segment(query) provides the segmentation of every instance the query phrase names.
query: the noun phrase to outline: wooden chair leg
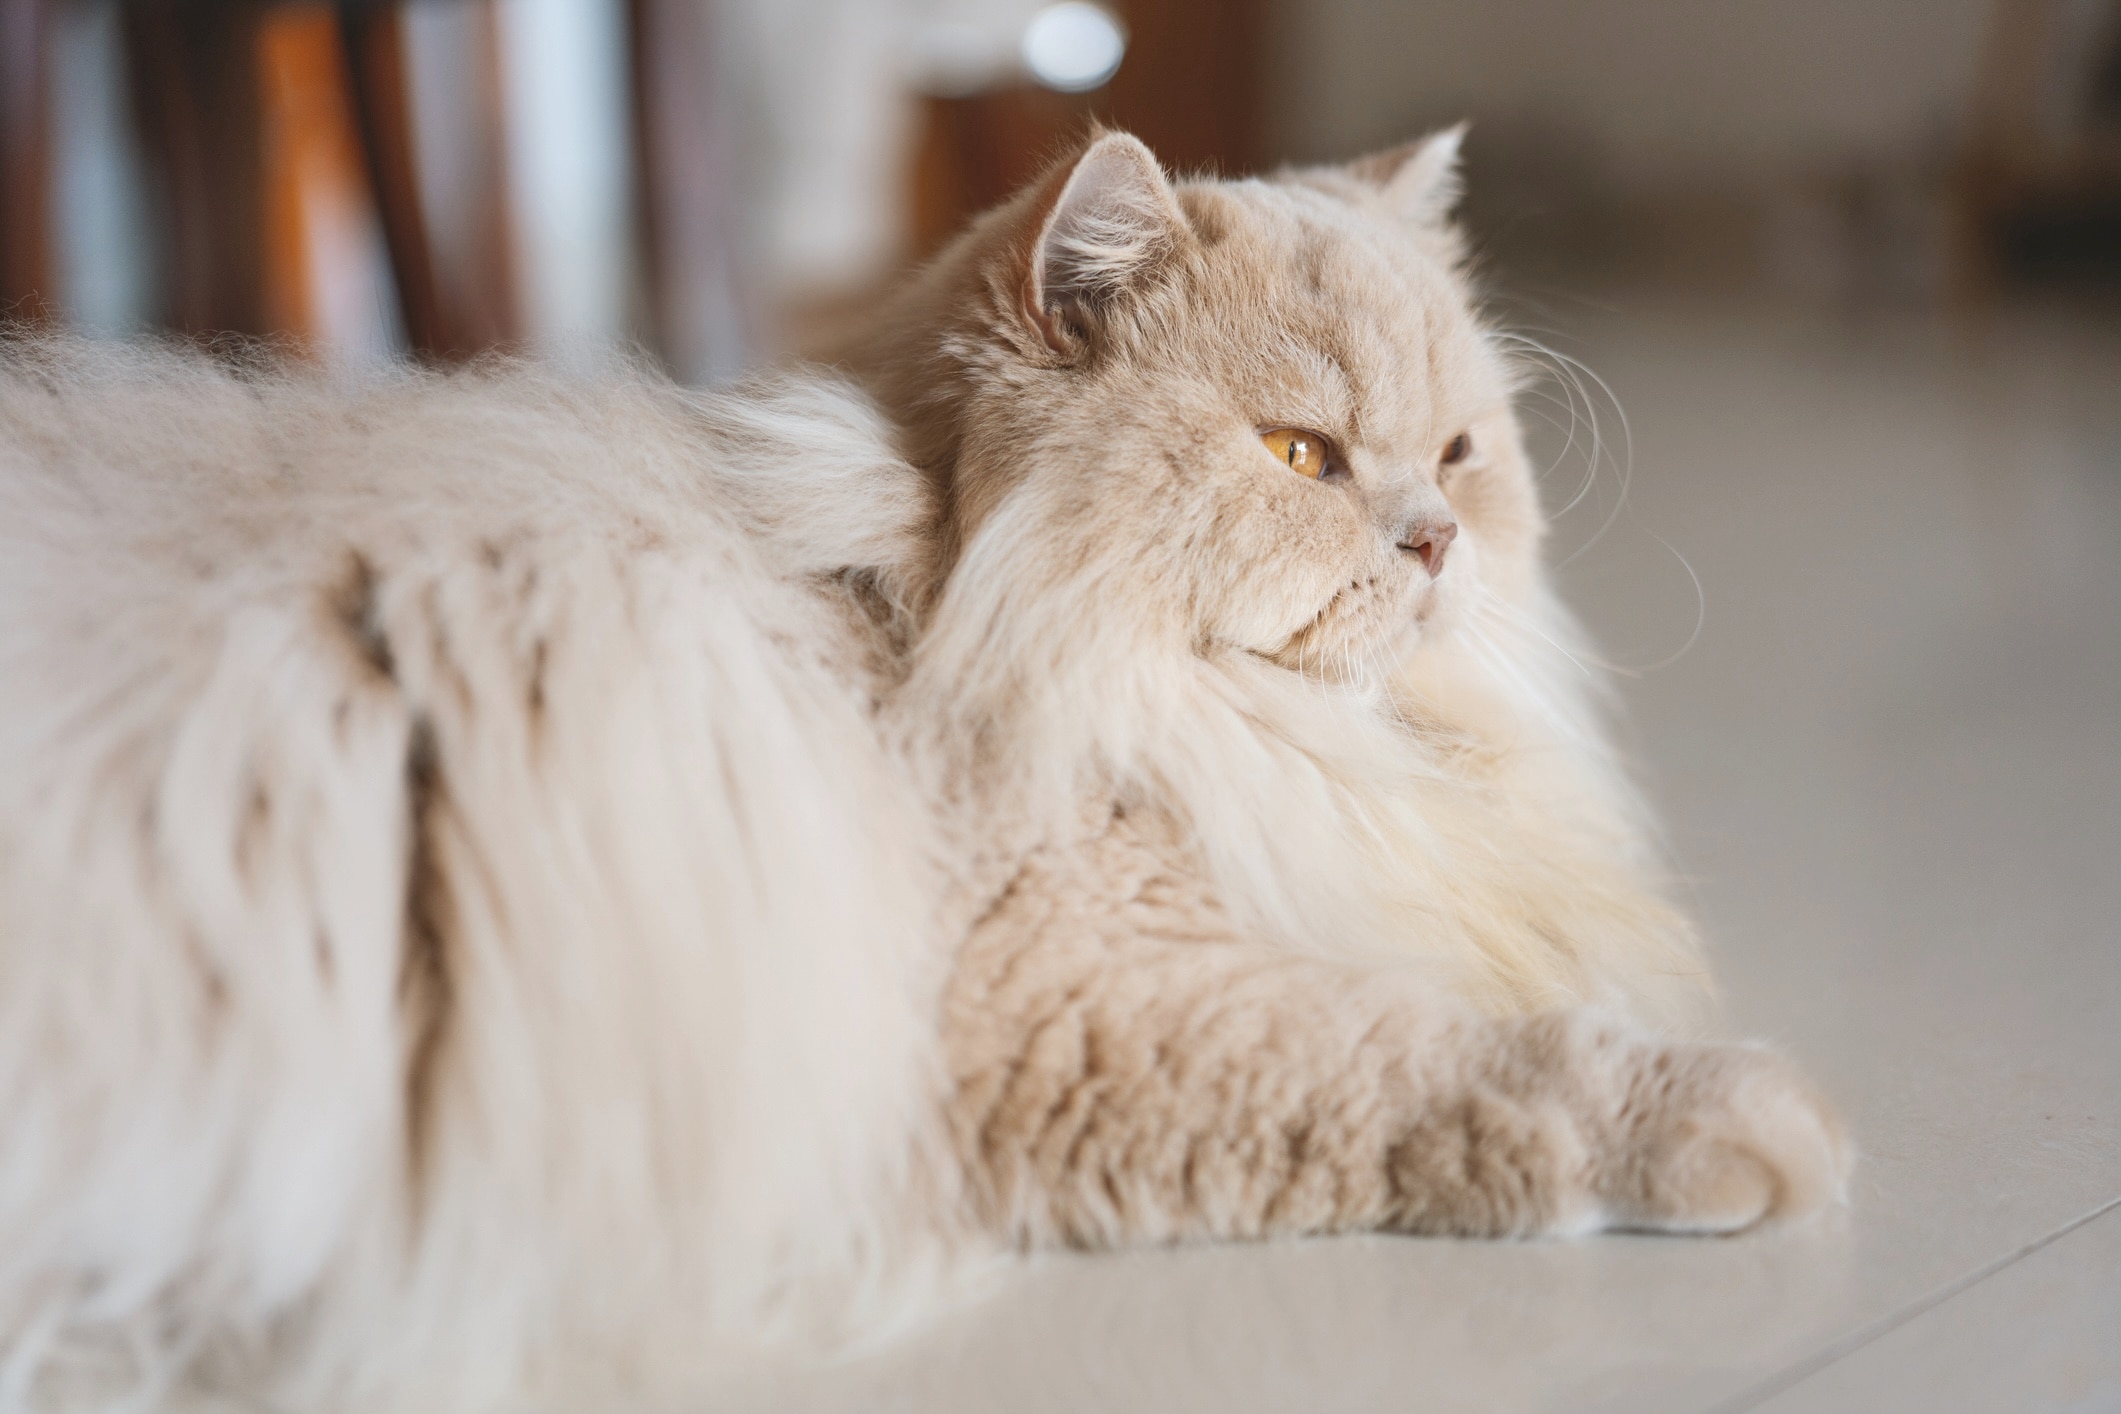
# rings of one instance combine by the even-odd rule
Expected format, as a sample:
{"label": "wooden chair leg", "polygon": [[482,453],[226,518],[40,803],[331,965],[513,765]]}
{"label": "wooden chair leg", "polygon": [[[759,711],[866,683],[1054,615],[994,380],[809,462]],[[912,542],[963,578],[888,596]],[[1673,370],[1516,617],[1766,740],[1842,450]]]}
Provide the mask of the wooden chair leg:
{"label": "wooden chair leg", "polygon": [[[340,20],[360,141],[394,274],[403,324],[416,356],[450,362],[520,339],[523,323],[516,284],[514,240],[506,172],[505,123],[497,17],[493,0],[454,0],[450,19],[463,22],[460,82],[443,112],[418,113],[409,45],[414,35],[400,0],[338,0]],[[440,224],[422,192],[419,124],[431,122],[441,130],[426,136],[455,148],[460,181],[448,194],[450,222]]]}
{"label": "wooden chair leg", "polygon": [[690,0],[627,0],[636,214],[646,340],[676,377],[700,382],[735,371],[742,363],[743,321],[736,299],[732,265],[734,247],[727,134],[722,133],[714,84],[712,8]]}
{"label": "wooden chair leg", "polygon": [[411,103],[406,77],[402,23],[397,4],[368,4],[347,0],[338,9],[350,88],[365,163],[394,278],[400,314],[412,353],[426,360],[460,357],[469,352],[461,331],[450,329],[418,187]]}
{"label": "wooden chair leg", "polygon": [[467,213],[468,248],[459,252],[443,292],[464,349],[474,350],[520,342],[527,326],[518,281],[517,235],[510,190],[506,137],[508,121],[505,86],[512,77],[504,72],[498,0],[461,0],[473,25],[467,80],[471,93],[467,126],[459,138],[470,145],[473,161],[463,200]]}
{"label": "wooden chair leg", "polygon": [[187,334],[265,333],[258,71],[255,58],[256,12],[247,4],[188,4],[178,0],[135,0],[124,7],[126,44],[143,155],[165,206],[166,323]]}
{"label": "wooden chair leg", "polygon": [[50,77],[54,13],[51,0],[0,0],[0,320],[45,320],[57,316],[57,295],[51,238]]}

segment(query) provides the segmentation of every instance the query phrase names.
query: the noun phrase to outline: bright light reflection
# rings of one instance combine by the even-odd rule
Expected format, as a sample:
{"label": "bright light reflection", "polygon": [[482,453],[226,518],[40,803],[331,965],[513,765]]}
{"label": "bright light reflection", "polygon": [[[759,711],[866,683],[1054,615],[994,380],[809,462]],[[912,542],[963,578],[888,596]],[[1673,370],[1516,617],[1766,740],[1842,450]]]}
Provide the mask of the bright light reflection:
{"label": "bright light reflection", "polygon": [[1066,0],[1038,11],[1023,35],[1021,52],[1026,65],[1038,82],[1062,92],[1082,92],[1101,87],[1116,72],[1125,53],[1126,39],[1119,21],[1110,12],[1085,0]]}

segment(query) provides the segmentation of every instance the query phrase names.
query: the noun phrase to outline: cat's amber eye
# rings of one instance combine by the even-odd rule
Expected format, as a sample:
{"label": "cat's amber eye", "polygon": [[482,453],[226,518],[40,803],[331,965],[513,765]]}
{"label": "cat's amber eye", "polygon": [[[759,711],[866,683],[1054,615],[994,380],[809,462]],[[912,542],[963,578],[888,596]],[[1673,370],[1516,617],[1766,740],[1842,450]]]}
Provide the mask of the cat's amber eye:
{"label": "cat's amber eye", "polygon": [[1328,469],[1330,460],[1326,440],[1315,433],[1284,427],[1269,430],[1261,434],[1261,440],[1270,452],[1292,470],[1311,479],[1319,479]]}
{"label": "cat's amber eye", "polygon": [[1445,465],[1453,465],[1463,462],[1470,454],[1472,445],[1469,433],[1461,432],[1448,443],[1441,455],[1441,463]]}

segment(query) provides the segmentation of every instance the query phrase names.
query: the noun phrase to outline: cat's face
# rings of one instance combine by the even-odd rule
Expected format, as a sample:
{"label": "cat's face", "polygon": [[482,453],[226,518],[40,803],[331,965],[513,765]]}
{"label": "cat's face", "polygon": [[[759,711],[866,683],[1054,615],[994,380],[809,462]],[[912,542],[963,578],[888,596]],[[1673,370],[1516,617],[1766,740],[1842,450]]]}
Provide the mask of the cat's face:
{"label": "cat's face", "polygon": [[968,551],[998,537],[1015,543],[1023,570],[1071,578],[1103,606],[1181,631],[1198,650],[1244,650],[1316,679],[1374,680],[1483,593],[1514,594],[1531,571],[1540,522],[1511,409],[1509,367],[1471,310],[1446,217],[1457,141],[1454,133],[1365,164],[1264,182],[1167,184],[1144,148],[1126,136],[1103,136],[1075,163],[997,218],[1002,237],[984,272],[985,329],[954,336],[962,389],[952,467],[955,534]]}

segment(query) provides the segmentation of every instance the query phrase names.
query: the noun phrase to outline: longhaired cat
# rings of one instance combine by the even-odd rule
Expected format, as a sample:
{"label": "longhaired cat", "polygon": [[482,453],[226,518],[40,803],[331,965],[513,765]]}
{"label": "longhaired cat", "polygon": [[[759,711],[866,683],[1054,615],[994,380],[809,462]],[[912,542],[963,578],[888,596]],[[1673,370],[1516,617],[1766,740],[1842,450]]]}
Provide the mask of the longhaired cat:
{"label": "longhaired cat", "polygon": [[221,1394],[291,1409],[604,1407],[762,1340],[826,1338],[889,1317],[979,1252],[1366,1229],[1503,1236],[1637,1229],[1722,1233],[1814,1210],[1840,1190],[1848,1151],[1830,1114],[1786,1062],[1761,1049],[1673,1039],[1706,991],[1693,935],[1659,893],[1641,819],[1564,650],[1576,635],[1541,578],[1539,512],[1512,410],[1513,360],[1473,309],[1454,229],[1455,132],[1337,169],[1172,185],[1137,140],[1108,132],[973,228],[904,290],[839,364],[701,395],[638,372],[573,383],[518,365],[343,375],[133,347],[17,339],[0,360],[0,1403]]}

